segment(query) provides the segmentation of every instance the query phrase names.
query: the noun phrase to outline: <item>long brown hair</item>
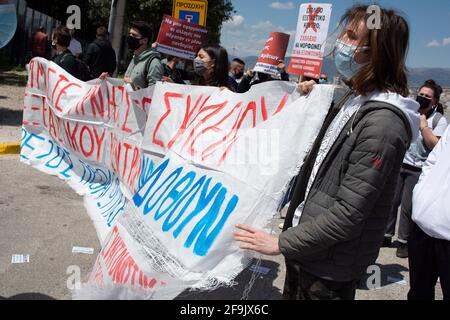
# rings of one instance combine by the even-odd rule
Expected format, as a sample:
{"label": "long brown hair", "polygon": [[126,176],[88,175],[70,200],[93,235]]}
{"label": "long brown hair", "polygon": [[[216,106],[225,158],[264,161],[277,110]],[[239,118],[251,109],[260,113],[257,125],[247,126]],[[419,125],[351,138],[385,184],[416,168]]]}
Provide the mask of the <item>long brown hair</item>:
{"label": "long brown hair", "polygon": [[[381,7],[381,29],[368,29],[368,34],[365,43],[358,44],[360,47],[365,46],[370,46],[370,60],[347,84],[360,95],[366,95],[373,91],[377,90],[381,92],[392,92],[397,93],[405,97],[409,96],[406,62],[406,58],[409,45],[409,27],[407,21],[401,16],[393,10],[387,10]],[[368,11],[368,5],[357,5],[356,5],[346,11],[340,21],[340,26],[346,26],[351,23],[367,22],[371,15]]]}

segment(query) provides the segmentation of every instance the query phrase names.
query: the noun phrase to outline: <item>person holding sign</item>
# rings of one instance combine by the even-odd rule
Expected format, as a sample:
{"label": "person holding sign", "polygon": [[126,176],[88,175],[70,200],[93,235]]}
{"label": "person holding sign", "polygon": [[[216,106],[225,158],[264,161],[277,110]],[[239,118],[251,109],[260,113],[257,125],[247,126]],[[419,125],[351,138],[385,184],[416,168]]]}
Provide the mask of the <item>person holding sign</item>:
{"label": "person holding sign", "polygon": [[[333,105],[300,171],[287,214],[283,231],[279,237],[274,236],[246,225],[237,225],[235,239],[241,243],[241,248],[269,255],[284,255],[286,263],[286,276],[284,294],[285,299],[325,299],[348,300],[354,299],[357,283],[367,271],[367,267],[375,263],[382,243],[403,158],[411,142],[416,140],[419,134],[418,103],[408,97],[409,93],[405,64],[409,38],[409,26],[405,19],[393,11],[380,8],[382,25],[380,30],[369,29],[366,24],[370,16],[367,12],[368,6],[356,5],[345,12],[340,22],[344,29],[336,43],[334,53],[337,70],[343,75],[350,90],[341,101]],[[306,94],[312,89],[313,83],[300,83],[300,89]]]}
{"label": "person holding sign", "polygon": [[[279,80],[266,73],[260,72],[256,72],[253,70],[249,69],[244,76],[241,82],[239,83],[237,91],[239,93],[244,93],[250,90],[251,86],[255,85],[269,81]],[[280,60],[277,66],[277,69],[280,75],[281,81],[289,81],[289,75],[286,71],[284,61]],[[256,74],[258,79],[254,80],[255,74]]]}
{"label": "person holding sign", "polygon": [[166,82],[180,84],[186,84],[184,80],[191,80],[191,77],[189,77],[188,73],[184,71],[182,67],[179,67],[180,64],[183,63],[182,59],[174,56],[168,56],[167,59],[167,63],[164,64],[164,71],[163,82]]}

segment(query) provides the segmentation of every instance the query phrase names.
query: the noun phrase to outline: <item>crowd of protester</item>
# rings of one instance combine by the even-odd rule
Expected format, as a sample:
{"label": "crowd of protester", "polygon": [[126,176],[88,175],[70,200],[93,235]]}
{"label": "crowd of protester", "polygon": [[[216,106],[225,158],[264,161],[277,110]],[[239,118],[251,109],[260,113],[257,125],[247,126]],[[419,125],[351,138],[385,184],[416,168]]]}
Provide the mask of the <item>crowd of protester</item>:
{"label": "crowd of protester", "polygon": [[[443,89],[433,80],[428,80],[419,89],[414,100],[410,97],[405,64],[410,33],[409,24],[398,12],[381,9],[383,23],[380,30],[371,30],[365,25],[368,18],[366,6],[356,5],[346,11],[340,22],[343,31],[336,43],[332,54],[338,71],[343,78],[348,91],[340,101],[334,101],[322,127],[299,173],[284,200],[289,206],[281,235],[277,237],[245,225],[238,225],[235,239],[240,242],[242,249],[252,250],[269,255],[283,255],[286,261],[286,279],[284,293],[285,299],[354,299],[357,283],[369,265],[374,264],[382,246],[392,246],[398,214],[399,218],[397,257],[409,259],[411,282],[410,299],[433,299],[436,282],[439,277],[445,300],[450,298],[450,219],[447,207],[430,207],[435,224],[427,224],[425,215],[415,215],[416,204],[428,200],[415,196],[415,190],[423,183],[427,183],[428,194],[443,197],[450,194],[450,184],[432,180],[434,171],[449,168],[450,133],[440,100]],[[152,30],[148,23],[138,21],[130,23],[127,44],[133,55],[125,73],[124,81],[133,90],[144,89],[160,81],[174,83],[217,87],[244,94],[253,86],[269,81],[290,81],[284,61],[278,63],[279,78],[247,68],[244,61],[236,57],[230,63],[227,51],[219,45],[206,45],[199,49],[191,71],[186,71],[187,60],[172,56],[164,56],[157,51],[158,43],[152,43]],[[72,75],[83,80],[112,77],[116,74],[116,55],[108,39],[108,30],[104,27],[98,27],[94,41],[83,51],[67,27],[59,26],[51,34],[52,60]],[[33,57],[48,55],[45,31],[40,29],[33,35]],[[316,86],[328,83],[328,75],[322,74],[319,79],[304,79],[298,83],[298,90],[306,96]]]}

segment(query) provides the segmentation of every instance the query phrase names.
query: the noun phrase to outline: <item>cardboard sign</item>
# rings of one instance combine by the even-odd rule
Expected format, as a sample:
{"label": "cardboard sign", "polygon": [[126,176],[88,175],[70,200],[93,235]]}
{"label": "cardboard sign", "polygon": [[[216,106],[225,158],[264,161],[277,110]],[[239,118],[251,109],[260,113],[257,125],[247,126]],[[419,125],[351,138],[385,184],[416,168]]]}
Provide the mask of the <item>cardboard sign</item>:
{"label": "cardboard sign", "polygon": [[323,63],[323,56],[325,49],[325,43],[327,38],[332,9],[332,4],[314,3],[300,5],[300,10],[294,47],[290,63],[288,69],[289,73],[291,73],[318,79],[320,75]]}
{"label": "cardboard sign", "polygon": [[208,0],[173,0],[173,9],[172,16],[178,19],[184,20],[191,23],[203,26],[206,26],[206,22],[208,6]]}
{"label": "cardboard sign", "polygon": [[333,87],[320,85],[306,97],[298,94],[295,84],[282,81],[274,81],[254,86],[244,95],[213,87],[179,85],[159,82],[154,86],[135,92],[127,92],[122,80],[112,79],[81,82],[53,63],[41,58],[35,58],[30,63],[24,106],[21,152],[21,161],[47,173],[63,179],[81,196],[97,231],[102,247],[87,283],[75,292],[75,297],[86,299],[173,298],[187,288],[210,289],[219,282],[227,284],[248,265],[252,257],[232,239],[236,223],[244,223],[263,229],[272,218],[288,190],[290,181],[298,172],[308,149],[318,132],[329,109],[333,96]]}
{"label": "cardboard sign", "polygon": [[182,58],[191,60],[195,59],[196,53],[208,40],[208,29],[167,15],[165,15],[162,22],[157,40],[158,44],[157,51],[166,54]]}
{"label": "cardboard sign", "polygon": [[286,52],[289,42],[290,35],[278,32],[272,32],[269,37],[263,49],[255,67],[254,70],[255,71],[277,76],[281,75],[277,67],[281,60],[284,61]]}

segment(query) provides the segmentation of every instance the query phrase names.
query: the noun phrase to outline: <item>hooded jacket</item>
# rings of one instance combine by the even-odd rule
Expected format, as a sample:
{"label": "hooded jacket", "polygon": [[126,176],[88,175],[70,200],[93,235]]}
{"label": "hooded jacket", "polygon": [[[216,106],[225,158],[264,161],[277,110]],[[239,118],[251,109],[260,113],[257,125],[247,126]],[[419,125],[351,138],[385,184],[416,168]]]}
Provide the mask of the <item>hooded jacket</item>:
{"label": "hooded jacket", "polygon": [[97,78],[104,72],[108,72],[111,77],[116,69],[116,54],[109,41],[105,39],[97,39],[88,45],[85,53],[83,55],[83,61],[89,66],[91,74],[93,78]]}
{"label": "hooded jacket", "polygon": [[396,94],[384,93],[373,93],[346,124],[326,156],[319,169],[307,197],[298,226],[292,228],[292,222],[296,208],[303,202],[307,185],[320,145],[329,125],[349,97],[348,93],[341,102],[331,109],[317,138],[300,171],[279,243],[280,250],[286,259],[286,264],[297,264],[304,270],[320,278],[340,282],[353,281],[361,277],[367,267],[376,261],[382,241],[391,209],[397,181],[404,155],[412,140],[417,138],[419,131],[419,105],[414,101]]}
{"label": "hooded jacket", "polygon": [[156,84],[157,81],[161,81],[164,74],[164,68],[161,62],[161,55],[152,48],[148,48],[138,55],[134,55],[129,65],[125,74],[126,77],[130,77],[133,83],[135,90],[146,88],[151,85]]}

